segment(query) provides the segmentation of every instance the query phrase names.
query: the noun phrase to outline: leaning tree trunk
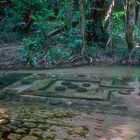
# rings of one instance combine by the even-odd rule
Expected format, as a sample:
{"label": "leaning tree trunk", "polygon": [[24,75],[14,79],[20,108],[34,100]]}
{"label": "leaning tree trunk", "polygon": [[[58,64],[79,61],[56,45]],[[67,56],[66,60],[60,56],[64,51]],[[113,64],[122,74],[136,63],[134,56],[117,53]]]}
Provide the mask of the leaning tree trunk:
{"label": "leaning tree trunk", "polygon": [[127,0],[126,3],[126,30],[125,28],[126,32],[126,40],[128,48],[131,49],[135,47],[134,36],[134,32],[135,18],[135,2],[137,1],[133,0]]}

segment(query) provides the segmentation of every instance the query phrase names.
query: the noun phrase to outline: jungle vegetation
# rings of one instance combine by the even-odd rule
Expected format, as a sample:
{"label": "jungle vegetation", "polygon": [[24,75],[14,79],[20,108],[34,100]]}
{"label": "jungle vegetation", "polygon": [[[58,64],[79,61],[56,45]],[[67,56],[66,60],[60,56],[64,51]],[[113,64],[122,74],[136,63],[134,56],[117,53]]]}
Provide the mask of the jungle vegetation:
{"label": "jungle vegetation", "polygon": [[19,50],[20,54],[20,60],[26,62],[26,64],[31,65],[37,66],[41,63],[47,67],[48,65],[72,62],[79,59],[84,58],[88,59],[91,64],[94,59],[102,57],[104,54],[109,57],[113,57],[126,58],[130,60],[132,59],[139,62],[140,60],[140,53],[139,49],[140,37],[140,0],[0,0],[0,43],[22,42],[23,46],[24,47]]}

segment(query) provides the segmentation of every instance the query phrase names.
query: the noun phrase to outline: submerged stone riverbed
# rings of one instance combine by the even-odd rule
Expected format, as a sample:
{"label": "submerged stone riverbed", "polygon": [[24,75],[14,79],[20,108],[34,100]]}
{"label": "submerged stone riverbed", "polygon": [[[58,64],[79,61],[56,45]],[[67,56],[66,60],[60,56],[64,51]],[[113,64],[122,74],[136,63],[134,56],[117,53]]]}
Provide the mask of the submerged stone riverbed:
{"label": "submerged stone riverbed", "polygon": [[81,70],[77,69],[44,71],[23,71],[19,72],[13,71],[1,71],[0,74],[0,140],[140,140],[140,73],[140,68],[127,68],[117,69],[109,68],[108,69],[81,68]]}

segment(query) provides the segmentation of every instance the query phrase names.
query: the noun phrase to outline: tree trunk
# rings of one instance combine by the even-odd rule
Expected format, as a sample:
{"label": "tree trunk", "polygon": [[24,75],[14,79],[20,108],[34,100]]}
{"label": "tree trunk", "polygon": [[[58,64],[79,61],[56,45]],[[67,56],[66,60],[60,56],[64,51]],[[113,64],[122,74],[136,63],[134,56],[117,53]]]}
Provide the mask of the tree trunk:
{"label": "tree trunk", "polygon": [[107,33],[103,26],[103,22],[102,22],[104,18],[106,15],[105,7],[104,7],[106,3],[106,0],[92,0],[91,4],[92,8],[91,6],[88,16],[88,19],[89,21],[87,25],[86,32],[86,38],[87,42],[89,45],[93,43],[97,44],[103,47],[107,47],[106,46],[108,39],[109,38]]}
{"label": "tree trunk", "polygon": [[135,47],[134,36],[134,32],[135,18],[135,2],[137,1],[133,0],[127,0],[126,3],[126,40],[128,48],[131,49]]}
{"label": "tree trunk", "polygon": [[86,50],[85,36],[85,18],[84,9],[83,0],[80,0],[79,3],[81,16],[82,22],[82,27],[81,31],[82,39],[82,44],[81,55],[84,55]]}

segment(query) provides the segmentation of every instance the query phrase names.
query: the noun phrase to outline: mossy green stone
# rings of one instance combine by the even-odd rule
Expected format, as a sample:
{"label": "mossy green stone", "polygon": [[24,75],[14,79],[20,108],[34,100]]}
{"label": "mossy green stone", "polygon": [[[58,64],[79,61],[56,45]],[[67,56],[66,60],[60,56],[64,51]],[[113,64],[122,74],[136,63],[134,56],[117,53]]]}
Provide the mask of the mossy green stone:
{"label": "mossy green stone", "polygon": [[67,85],[65,86],[71,85],[71,82],[67,81],[61,82],[62,85]]}
{"label": "mossy green stone", "polygon": [[26,85],[31,84],[33,82],[31,80],[23,79],[22,81],[21,79],[21,84]]}
{"label": "mossy green stone", "polygon": [[77,92],[86,92],[89,91],[85,88],[79,87],[77,90]]}
{"label": "mossy green stone", "polygon": [[4,93],[0,93],[0,100],[2,100],[6,98],[5,94]]}
{"label": "mossy green stone", "polygon": [[69,87],[67,88],[72,89],[77,89],[79,86],[80,85],[72,84],[67,86]]}
{"label": "mossy green stone", "polygon": [[56,88],[55,86],[55,91],[65,91],[66,89],[66,87],[62,86],[57,86]]}
{"label": "mossy green stone", "polygon": [[85,87],[90,87],[92,85],[89,83],[83,83],[82,86]]}

